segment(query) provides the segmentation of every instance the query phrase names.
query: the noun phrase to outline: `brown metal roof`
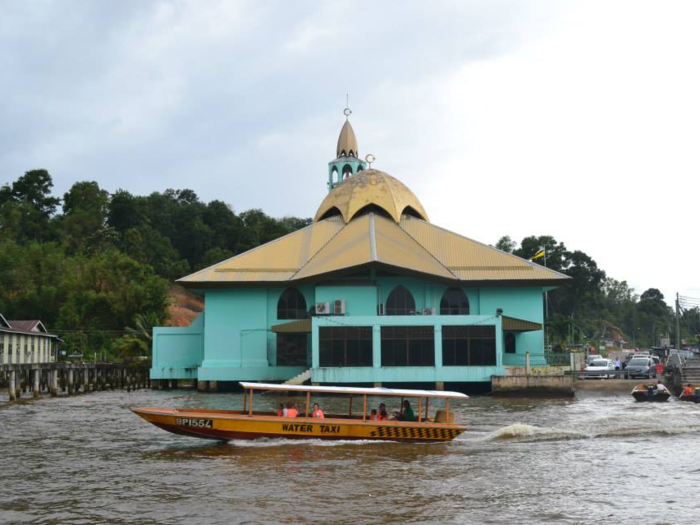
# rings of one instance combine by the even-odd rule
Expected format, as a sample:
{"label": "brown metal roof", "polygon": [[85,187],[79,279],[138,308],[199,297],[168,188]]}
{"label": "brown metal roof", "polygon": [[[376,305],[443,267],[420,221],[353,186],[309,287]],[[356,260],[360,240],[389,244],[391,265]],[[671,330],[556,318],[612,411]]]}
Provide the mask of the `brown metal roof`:
{"label": "brown metal roof", "polygon": [[543,329],[542,324],[506,316],[502,316],[502,326],[503,330],[508,331],[520,332],[533,331],[538,331]]}
{"label": "brown metal roof", "polygon": [[349,120],[346,120],[341,130],[338,141],[336,157],[339,158],[342,156],[349,157],[352,151],[352,156],[357,157],[359,156],[357,139]]}
{"label": "brown metal roof", "polygon": [[284,323],[272,326],[271,330],[276,333],[311,333],[312,323],[310,318],[308,318]]}

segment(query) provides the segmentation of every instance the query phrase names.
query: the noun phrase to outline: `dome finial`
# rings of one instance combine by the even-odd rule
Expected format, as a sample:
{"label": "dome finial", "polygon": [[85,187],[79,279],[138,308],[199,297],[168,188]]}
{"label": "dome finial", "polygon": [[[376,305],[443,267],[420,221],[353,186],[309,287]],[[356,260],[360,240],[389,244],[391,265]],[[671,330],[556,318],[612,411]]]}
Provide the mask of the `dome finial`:
{"label": "dome finial", "polygon": [[346,93],[346,106],[343,112],[346,117],[346,120],[348,120],[350,115],[353,113],[349,107],[349,94]]}

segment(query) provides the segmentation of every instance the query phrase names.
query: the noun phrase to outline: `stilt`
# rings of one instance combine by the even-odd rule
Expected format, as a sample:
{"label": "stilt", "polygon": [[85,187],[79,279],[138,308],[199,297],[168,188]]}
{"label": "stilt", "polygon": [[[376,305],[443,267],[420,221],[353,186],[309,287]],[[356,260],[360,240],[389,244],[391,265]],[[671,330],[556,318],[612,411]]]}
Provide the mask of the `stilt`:
{"label": "stilt", "polygon": [[10,370],[9,375],[8,387],[8,391],[9,401],[15,401],[17,392],[16,391],[16,370]]}
{"label": "stilt", "polygon": [[68,370],[68,376],[67,380],[68,386],[67,384],[68,390],[68,395],[73,395],[75,390],[74,387],[74,372],[72,368]]}
{"label": "stilt", "polygon": [[54,369],[49,372],[49,392],[52,397],[56,397],[58,394],[58,369]]}
{"label": "stilt", "polygon": [[33,397],[36,398],[40,397],[40,377],[41,371],[38,367],[32,371],[33,375]]}
{"label": "stilt", "polygon": [[83,392],[85,393],[89,392],[89,371],[86,367],[83,372]]}

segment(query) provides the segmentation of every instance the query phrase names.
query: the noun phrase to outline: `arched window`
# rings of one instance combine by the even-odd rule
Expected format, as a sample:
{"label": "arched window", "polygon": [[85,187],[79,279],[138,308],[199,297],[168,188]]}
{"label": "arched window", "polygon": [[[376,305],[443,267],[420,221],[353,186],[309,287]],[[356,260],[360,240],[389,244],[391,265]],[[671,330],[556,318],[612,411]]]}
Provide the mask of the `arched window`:
{"label": "arched window", "polygon": [[415,301],[410,291],[403,286],[399,285],[389,295],[386,304],[386,315],[410,315],[415,314]]}
{"label": "arched window", "polygon": [[507,333],[505,337],[505,353],[509,353],[513,354],[516,353],[516,339],[514,334],[512,333]]}
{"label": "arched window", "polygon": [[343,166],[342,171],[342,176],[343,180],[352,175],[353,173],[352,167],[348,164],[347,164]]}
{"label": "arched window", "polygon": [[278,302],[277,309],[277,319],[302,319],[307,317],[307,307],[306,302],[302,294],[295,288],[289,288],[283,292]]}
{"label": "arched window", "polygon": [[440,303],[440,315],[469,315],[470,311],[469,302],[465,293],[461,289],[451,288],[444,293]]}

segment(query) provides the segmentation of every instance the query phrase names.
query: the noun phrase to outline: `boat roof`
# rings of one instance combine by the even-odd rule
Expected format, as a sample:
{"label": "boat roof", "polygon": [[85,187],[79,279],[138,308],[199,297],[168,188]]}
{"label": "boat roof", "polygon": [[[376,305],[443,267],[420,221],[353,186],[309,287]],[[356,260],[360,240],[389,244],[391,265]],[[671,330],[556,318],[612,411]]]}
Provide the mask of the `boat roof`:
{"label": "boat roof", "polygon": [[260,390],[285,391],[329,393],[346,394],[362,394],[382,396],[423,397],[469,399],[468,395],[459,392],[428,390],[398,389],[379,387],[370,388],[354,387],[322,386],[294,385],[261,383],[242,382],[238,383],[245,389]]}

